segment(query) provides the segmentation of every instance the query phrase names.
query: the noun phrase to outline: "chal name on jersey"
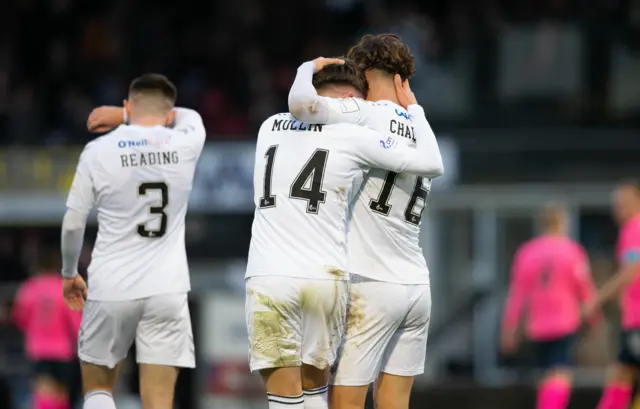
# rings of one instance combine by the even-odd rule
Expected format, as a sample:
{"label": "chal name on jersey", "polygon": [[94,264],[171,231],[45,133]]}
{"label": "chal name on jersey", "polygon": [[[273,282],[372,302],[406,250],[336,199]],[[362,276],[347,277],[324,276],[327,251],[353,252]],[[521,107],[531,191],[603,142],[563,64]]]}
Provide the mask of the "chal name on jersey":
{"label": "chal name on jersey", "polygon": [[177,151],[159,151],[154,152],[139,152],[120,155],[121,165],[123,168],[130,167],[151,166],[166,165],[174,165],[179,163],[179,155]]}
{"label": "chal name on jersey", "polygon": [[389,131],[393,134],[397,135],[410,140],[415,143],[416,141],[414,128],[399,121],[394,119],[390,121]]}

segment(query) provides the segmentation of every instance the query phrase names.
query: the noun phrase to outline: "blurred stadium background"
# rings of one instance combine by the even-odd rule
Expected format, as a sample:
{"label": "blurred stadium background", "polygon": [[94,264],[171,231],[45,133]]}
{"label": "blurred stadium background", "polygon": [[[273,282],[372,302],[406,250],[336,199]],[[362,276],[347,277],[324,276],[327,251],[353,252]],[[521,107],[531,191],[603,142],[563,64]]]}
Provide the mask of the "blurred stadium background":
{"label": "blurred stadium background", "polygon": [[[393,32],[403,36],[417,59],[418,73],[411,84],[439,138],[448,174],[436,182],[423,225],[423,246],[431,269],[433,309],[426,374],[417,380],[412,407],[488,409],[533,408],[535,376],[526,346],[516,358],[505,360],[498,354],[497,335],[513,249],[535,232],[536,211],[547,200],[561,200],[569,206],[574,234],[589,251],[597,284],[614,271],[613,248],[616,232],[610,216],[609,194],[616,181],[638,175],[640,146],[640,0],[454,0],[448,1],[362,0],[245,0],[204,2],[156,0],[4,0],[0,17],[0,320],[0,381],[15,403],[0,402],[0,408],[28,408],[30,367],[8,313],[17,286],[32,272],[41,252],[59,246],[59,230],[66,196],[82,145],[93,137],[84,130],[87,116],[93,106],[121,103],[131,78],[149,70],[166,74],[179,86],[179,104],[197,109],[203,116],[210,137],[197,171],[188,218],[187,238],[192,274],[192,308],[199,368],[182,374],[177,399],[180,409],[266,408],[260,382],[247,371],[247,345],[244,318],[243,276],[252,220],[252,176],[254,140],[258,124],[270,114],[286,110],[286,96],[297,66],[307,59],[341,54],[363,32]],[[595,408],[606,365],[613,354],[617,329],[617,308],[608,309],[606,329],[584,340],[575,352],[580,368],[571,408]],[[118,408],[136,408],[134,368],[126,369]],[[89,229],[82,264],[86,269],[96,228]]]}

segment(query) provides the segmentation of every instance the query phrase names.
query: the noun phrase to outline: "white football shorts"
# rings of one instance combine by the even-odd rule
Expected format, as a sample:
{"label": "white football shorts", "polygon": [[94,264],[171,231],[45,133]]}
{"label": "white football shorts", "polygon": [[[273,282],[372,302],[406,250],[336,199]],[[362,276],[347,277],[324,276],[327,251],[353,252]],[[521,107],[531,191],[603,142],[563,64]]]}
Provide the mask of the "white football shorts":
{"label": "white football shorts", "polygon": [[431,309],[430,285],[407,285],[376,281],[352,274],[351,278],[346,335],[339,351],[337,364],[332,368],[331,385],[362,386],[374,382],[380,372],[401,376],[415,376],[423,373],[426,355],[426,348]]}
{"label": "white football shorts", "polygon": [[108,301],[86,300],[78,342],[78,355],[81,361],[112,368],[125,358],[134,340],[136,344],[137,362],[141,364],[151,364],[190,368],[195,368],[195,357],[192,331],[187,293],[176,293],[154,296],[137,300],[117,301]]}
{"label": "white football shorts", "polygon": [[345,329],[348,294],[348,282],[318,279],[306,279],[281,276],[254,276],[246,279],[246,316],[250,345],[249,355],[251,371],[273,368],[299,366],[303,363],[321,369],[328,368],[334,363]]}

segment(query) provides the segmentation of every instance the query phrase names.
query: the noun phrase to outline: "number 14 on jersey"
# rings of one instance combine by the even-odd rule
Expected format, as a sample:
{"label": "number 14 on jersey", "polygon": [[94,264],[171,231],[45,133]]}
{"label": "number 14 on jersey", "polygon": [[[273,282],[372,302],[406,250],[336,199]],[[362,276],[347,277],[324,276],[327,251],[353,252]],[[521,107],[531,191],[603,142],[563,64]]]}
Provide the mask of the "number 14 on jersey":
{"label": "number 14 on jersey", "polygon": [[[320,205],[326,201],[326,192],[322,187],[329,151],[317,148],[300,171],[291,186],[289,197],[295,199],[307,201],[306,212],[310,214],[318,214]],[[404,219],[408,223],[418,226],[429,195],[429,188],[424,188],[424,179],[417,176],[413,190],[404,212]],[[275,208],[277,199],[272,192],[272,186],[273,168],[278,146],[274,145],[269,147],[265,154],[266,162],[263,186],[263,193],[259,200],[259,209]],[[371,210],[381,215],[388,216],[392,207],[389,200],[393,191],[398,174],[390,171],[385,174],[383,186],[377,198],[371,200],[369,206]]]}

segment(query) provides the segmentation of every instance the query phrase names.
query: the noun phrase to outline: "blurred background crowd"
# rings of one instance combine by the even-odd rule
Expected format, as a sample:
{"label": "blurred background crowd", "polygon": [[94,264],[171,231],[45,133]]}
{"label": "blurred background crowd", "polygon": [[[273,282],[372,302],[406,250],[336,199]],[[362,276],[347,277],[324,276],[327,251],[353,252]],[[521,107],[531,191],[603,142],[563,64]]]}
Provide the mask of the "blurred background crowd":
{"label": "blurred background crowd", "polygon": [[479,1],[459,0],[446,2],[399,0],[292,0],[219,2],[182,2],[142,0],[87,1],[61,0],[7,0],[3,5],[0,51],[0,121],[3,141],[10,144],[58,144],[84,141],[86,113],[92,106],[119,103],[131,78],[143,71],[165,72],[179,86],[181,104],[197,108],[203,115],[212,140],[248,138],[265,116],[285,109],[286,95],[297,65],[310,58],[342,54],[358,35],[368,32],[392,32],[400,34],[418,59],[418,73],[414,87],[430,109],[432,120],[458,125],[511,126],[574,123],[599,124],[621,119],[636,120],[640,97],[632,85],[637,74],[637,53],[640,46],[640,7],[636,0],[597,0],[585,2],[571,0]]}
{"label": "blurred background crowd", "polygon": [[[510,264],[515,248],[534,233],[538,209],[550,199],[567,204],[574,235],[589,251],[597,284],[613,274],[616,229],[610,217],[609,196],[615,182],[638,175],[640,112],[640,0],[453,0],[449,1],[373,0],[244,0],[207,2],[154,0],[4,0],[0,16],[0,378],[8,382],[17,408],[27,407],[29,367],[8,313],[17,285],[37,269],[39,254],[59,246],[59,230],[65,199],[81,147],[92,137],[84,128],[92,107],[121,103],[131,78],[148,71],[164,73],[178,85],[180,105],[197,109],[205,120],[209,141],[198,168],[188,220],[187,241],[194,282],[193,305],[199,368],[189,376],[182,408],[263,407],[259,384],[247,374],[242,285],[252,217],[252,179],[253,143],[259,124],[269,115],[287,109],[286,98],[298,65],[317,56],[341,55],[362,33],[399,33],[417,59],[417,74],[411,84],[441,143],[447,175],[436,183],[423,224],[423,244],[432,274],[434,302],[427,371],[415,388],[448,407],[475,408],[479,402],[531,408],[532,399],[521,405],[505,398],[515,383],[531,386],[534,379],[526,348],[520,356],[506,361],[498,354],[497,335]],[[602,383],[603,366],[613,354],[617,308],[611,307],[605,330],[580,345],[578,383],[587,390]],[[463,395],[447,392],[451,385],[502,386],[500,401],[490,396],[461,402]],[[89,229],[82,264],[86,268],[96,227]],[[136,386],[124,385],[122,397]]]}

